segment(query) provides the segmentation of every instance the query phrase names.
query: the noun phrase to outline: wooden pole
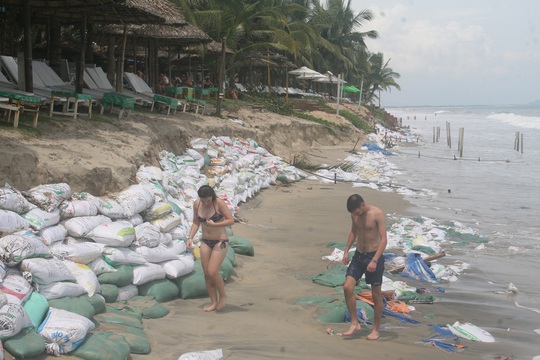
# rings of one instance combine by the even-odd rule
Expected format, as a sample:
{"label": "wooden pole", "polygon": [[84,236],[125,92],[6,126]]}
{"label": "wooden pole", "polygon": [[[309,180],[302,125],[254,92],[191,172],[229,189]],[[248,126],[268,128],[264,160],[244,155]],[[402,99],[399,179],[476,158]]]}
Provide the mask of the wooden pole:
{"label": "wooden pole", "polygon": [[521,154],[523,154],[523,133],[521,133]]}
{"label": "wooden pole", "polygon": [[460,158],[461,158],[463,154],[464,140],[464,129],[463,127],[459,129],[459,152]]}
{"label": "wooden pole", "polygon": [[224,94],[224,90],[225,68],[225,52],[226,46],[225,48],[226,37],[223,37],[222,40],[221,58],[221,62],[219,72],[219,84],[218,97],[216,110],[216,114],[219,118],[221,115],[221,107],[222,101]]}

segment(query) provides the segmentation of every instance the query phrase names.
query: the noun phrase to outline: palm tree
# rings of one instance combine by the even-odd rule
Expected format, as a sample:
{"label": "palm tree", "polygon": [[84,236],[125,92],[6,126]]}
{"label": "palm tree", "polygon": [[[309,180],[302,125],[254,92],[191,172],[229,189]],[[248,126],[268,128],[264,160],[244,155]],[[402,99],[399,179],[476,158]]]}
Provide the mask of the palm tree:
{"label": "palm tree", "polygon": [[400,74],[393,71],[393,69],[388,66],[390,59],[385,62],[383,53],[377,53],[371,55],[369,59],[370,68],[365,80],[366,80],[365,85],[366,90],[364,98],[364,103],[372,103],[374,99],[379,99],[379,107],[380,105],[380,98],[376,93],[381,90],[386,91],[390,91],[392,87],[400,90],[400,86],[396,81],[396,79],[400,78]]}

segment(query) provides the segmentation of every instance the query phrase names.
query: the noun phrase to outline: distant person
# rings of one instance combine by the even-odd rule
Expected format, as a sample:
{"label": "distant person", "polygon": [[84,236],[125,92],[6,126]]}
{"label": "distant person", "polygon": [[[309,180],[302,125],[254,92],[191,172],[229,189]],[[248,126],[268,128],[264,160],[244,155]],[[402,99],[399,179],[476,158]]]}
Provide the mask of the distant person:
{"label": "distant person", "polygon": [[[340,335],[349,336],[362,329],[356,311],[356,299],[354,291],[355,287],[364,274],[366,283],[370,285],[374,304],[374,325],[371,333],[367,336],[367,340],[375,340],[379,338],[383,307],[382,283],[384,268],[384,258],[383,253],[387,245],[386,220],[382,210],[365,202],[360,195],[354,194],[347,199],[347,209],[351,216],[351,228],[344,251],[343,263],[348,266],[345,282],[343,287],[347,308],[351,317],[351,324],[348,330]],[[355,242],[357,248],[349,265],[348,252]]]}
{"label": "distant person", "polygon": [[213,188],[208,185],[203,185],[198,190],[199,199],[196,200],[193,205],[193,223],[190,230],[187,245],[188,249],[193,247],[193,238],[202,225],[202,235],[200,251],[201,257],[201,262],[204,272],[206,285],[211,302],[209,306],[205,307],[204,311],[219,311],[223,309],[226,303],[227,297],[225,293],[224,282],[220,274],[221,265],[227,253],[229,241],[227,234],[226,227],[234,224],[234,219],[229,209],[223,200],[217,196]]}
{"label": "distant person", "polygon": [[170,83],[168,77],[164,74],[160,74],[159,80],[158,83],[159,93],[162,94],[165,92],[165,87],[170,86]]}
{"label": "distant person", "polygon": [[142,79],[144,79],[144,72],[140,69],[137,70],[137,75]]}
{"label": "distant person", "polygon": [[206,78],[203,84],[203,88],[207,89],[210,88],[214,87],[214,86],[211,80],[210,81],[210,77],[206,77]]}

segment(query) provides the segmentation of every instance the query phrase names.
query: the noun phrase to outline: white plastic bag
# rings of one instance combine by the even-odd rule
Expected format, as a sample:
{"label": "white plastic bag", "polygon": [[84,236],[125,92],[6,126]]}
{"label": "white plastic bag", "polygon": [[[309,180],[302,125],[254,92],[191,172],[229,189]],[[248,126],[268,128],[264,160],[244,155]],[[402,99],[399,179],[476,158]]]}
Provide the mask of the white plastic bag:
{"label": "white plastic bag", "polygon": [[223,353],[222,349],[215,349],[217,350],[212,350],[196,352],[191,352],[183,354],[177,359],[179,360],[219,360],[223,358]]}
{"label": "white plastic bag", "polygon": [[99,225],[86,235],[87,237],[92,238],[95,242],[109,246],[116,247],[128,247],[135,239],[135,230],[133,226],[129,221],[123,220],[116,221]]}
{"label": "white plastic bag", "polygon": [[37,333],[44,338],[47,344],[46,347],[47,353],[57,356],[68,353],[76,349],[85,339],[87,333],[95,328],[94,323],[85,317],[75,313],[64,310],[51,307],[45,319],[39,327]]}

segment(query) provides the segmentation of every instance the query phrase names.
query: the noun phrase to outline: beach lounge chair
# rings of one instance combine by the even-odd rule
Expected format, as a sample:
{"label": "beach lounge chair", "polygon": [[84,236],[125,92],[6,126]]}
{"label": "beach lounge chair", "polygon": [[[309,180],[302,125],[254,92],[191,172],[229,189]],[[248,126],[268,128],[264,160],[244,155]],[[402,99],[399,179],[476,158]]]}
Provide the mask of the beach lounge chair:
{"label": "beach lounge chair", "polygon": [[[69,85],[64,82],[57,73],[43,61],[32,60],[33,76],[33,95],[44,98],[49,102],[50,110],[50,115],[55,114],[67,115],[72,116],[76,119],[79,114],[79,105],[84,104],[88,105],[88,113],[85,115],[91,116],[92,101],[96,101],[91,94],[77,94],[73,85]],[[2,66],[10,76],[12,82],[18,84],[18,64],[16,58],[9,56],[0,56]],[[56,112],[53,110],[55,103],[62,105],[62,112]]]}
{"label": "beach lounge chair", "polygon": [[166,106],[168,115],[172,109],[175,114],[176,112],[176,108],[181,105],[184,105],[184,101],[175,98],[157,94],[153,92],[153,91],[143,79],[134,73],[125,72],[124,77],[127,81],[130,88],[134,91],[135,96],[139,96],[143,98],[145,102],[151,103],[151,112],[155,107],[155,105],[160,104]]}

